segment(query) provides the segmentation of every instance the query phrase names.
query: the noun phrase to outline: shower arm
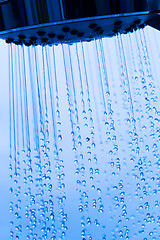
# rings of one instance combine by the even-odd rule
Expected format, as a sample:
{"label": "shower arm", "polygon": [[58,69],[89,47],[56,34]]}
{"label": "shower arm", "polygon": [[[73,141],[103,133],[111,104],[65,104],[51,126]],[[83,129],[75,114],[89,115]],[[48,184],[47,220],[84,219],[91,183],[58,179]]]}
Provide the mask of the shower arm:
{"label": "shower arm", "polygon": [[0,0],[0,4],[4,4],[8,2],[8,0]]}
{"label": "shower arm", "polygon": [[27,46],[34,45],[56,44],[64,42],[90,41],[94,38],[104,37],[106,36],[111,37],[119,33],[124,34],[138,29],[139,28],[143,28],[147,25],[160,30],[160,5],[159,0],[87,0],[40,0],[0,0],[0,38],[6,40],[7,43],[24,44]]}

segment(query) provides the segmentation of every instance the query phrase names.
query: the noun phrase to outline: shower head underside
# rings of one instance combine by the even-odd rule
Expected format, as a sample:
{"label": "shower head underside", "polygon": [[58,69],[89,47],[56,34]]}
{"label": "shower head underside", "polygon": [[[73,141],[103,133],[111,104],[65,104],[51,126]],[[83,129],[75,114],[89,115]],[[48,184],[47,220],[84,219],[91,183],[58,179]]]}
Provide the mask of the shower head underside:
{"label": "shower head underside", "polygon": [[71,43],[81,41],[89,41],[94,38],[103,37],[111,37],[119,33],[123,34],[134,31],[139,28],[143,28],[145,25],[149,25],[160,30],[160,5],[159,0],[82,0],[0,0],[0,38],[6,40],[7,43],[14,43],[18,45],[25,44],[26,46],[37,45],[49,45],[61,43]]}

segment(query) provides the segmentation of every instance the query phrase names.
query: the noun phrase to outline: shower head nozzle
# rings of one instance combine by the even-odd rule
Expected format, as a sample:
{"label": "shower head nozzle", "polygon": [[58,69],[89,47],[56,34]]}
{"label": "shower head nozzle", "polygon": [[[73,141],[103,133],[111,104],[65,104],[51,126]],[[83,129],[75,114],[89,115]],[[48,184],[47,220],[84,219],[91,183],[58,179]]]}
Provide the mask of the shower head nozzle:
{"label": "shower head nozzle", "polygon": [[160,5],[159,0],[86,0],[31,0],[0,0],[0,38],[4,39],[7,43],[24,44],[27,46],[34,45],[56,44],[65,42],[70,43],[80,41],[89,41],[100,36],[106,36],[111,37],[119,33],[126,33],[134,31],[138,28],[142,28],[146,25],[150,25],[160,30]]}

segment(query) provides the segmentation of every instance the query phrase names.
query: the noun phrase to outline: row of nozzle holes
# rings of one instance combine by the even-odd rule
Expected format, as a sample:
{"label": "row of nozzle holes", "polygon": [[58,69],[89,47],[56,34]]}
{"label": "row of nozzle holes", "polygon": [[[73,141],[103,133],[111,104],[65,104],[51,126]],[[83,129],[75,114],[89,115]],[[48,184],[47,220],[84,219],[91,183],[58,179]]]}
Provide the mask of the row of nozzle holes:
{"label": "row of nozzle holes", "polygon": [[[46,37],[46,32],[42,31],[38,31],[37,33],[38,37],[34,36],[29,37],[29,40],[26,40],[26,36],[24,35],[18,35],[18,40],[12,39],[14,38],[8,38],[6,39],[6,43],[14,43],[17,45],[21,45],[23,44],[27,46],[36,45],[38,45],[37,40],[40,40],[40,42],[42,45],[51,44],[56,41],[53,40],[57,37],[58,43],[59,42],[63,42],[64,38],[67,42],[67,37],[69,33],[73,36],[74,36],[80,39],[84,37],[85,33],[84,32],[80,32],[77,30],[76,29],[72,30],[68,27],[67,26],[62,28],[62,32],[65,34],[57,35],[56,37],[56,34],[54,33],[48,33]],[[92,29],[93,33],[89,38],[87,38],[88,41],[92,40],[94,37],[95,36],[99,36],[104,35],[102,34],[106,32],[101,28],[103,27],[98,26],[97,23],[91,23],[89,26],[90,29]],[[145,24],[141,24],[141,19],[138,19],[134,21],[134,22],[130,27],[124,30],[123,33],[133,32],[133,31],[138,29],[139,28],[143,28]],[[113,31],[112,29],[113,35],[119,34],[117,33],[121,32],[122,25],[122,21],[116,21],[114,24]]]}

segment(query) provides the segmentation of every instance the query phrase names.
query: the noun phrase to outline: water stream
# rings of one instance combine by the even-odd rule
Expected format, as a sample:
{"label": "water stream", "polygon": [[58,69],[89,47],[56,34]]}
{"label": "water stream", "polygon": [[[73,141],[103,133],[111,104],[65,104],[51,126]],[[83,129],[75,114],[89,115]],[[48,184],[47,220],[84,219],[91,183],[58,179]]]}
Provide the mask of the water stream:
{"label": "water stream", "polygon": [[31,240],[56,239],[77,240],[148,239],[160,239],[160,126],[160,98],[159,65],[160,61],[158,43],[160,36],[156,30],[146,28],[126,35],[118,35],[114,38],[94,39],[90,42],[82,42],[70,44],[61,44],[53,46],[33,46],[27,47],[10,44],[8,48],[9,62],[9,96],[10,130],[10,161],[9,165],[11,182],[10,195],[11,228],[10,233],[11,239]]}

